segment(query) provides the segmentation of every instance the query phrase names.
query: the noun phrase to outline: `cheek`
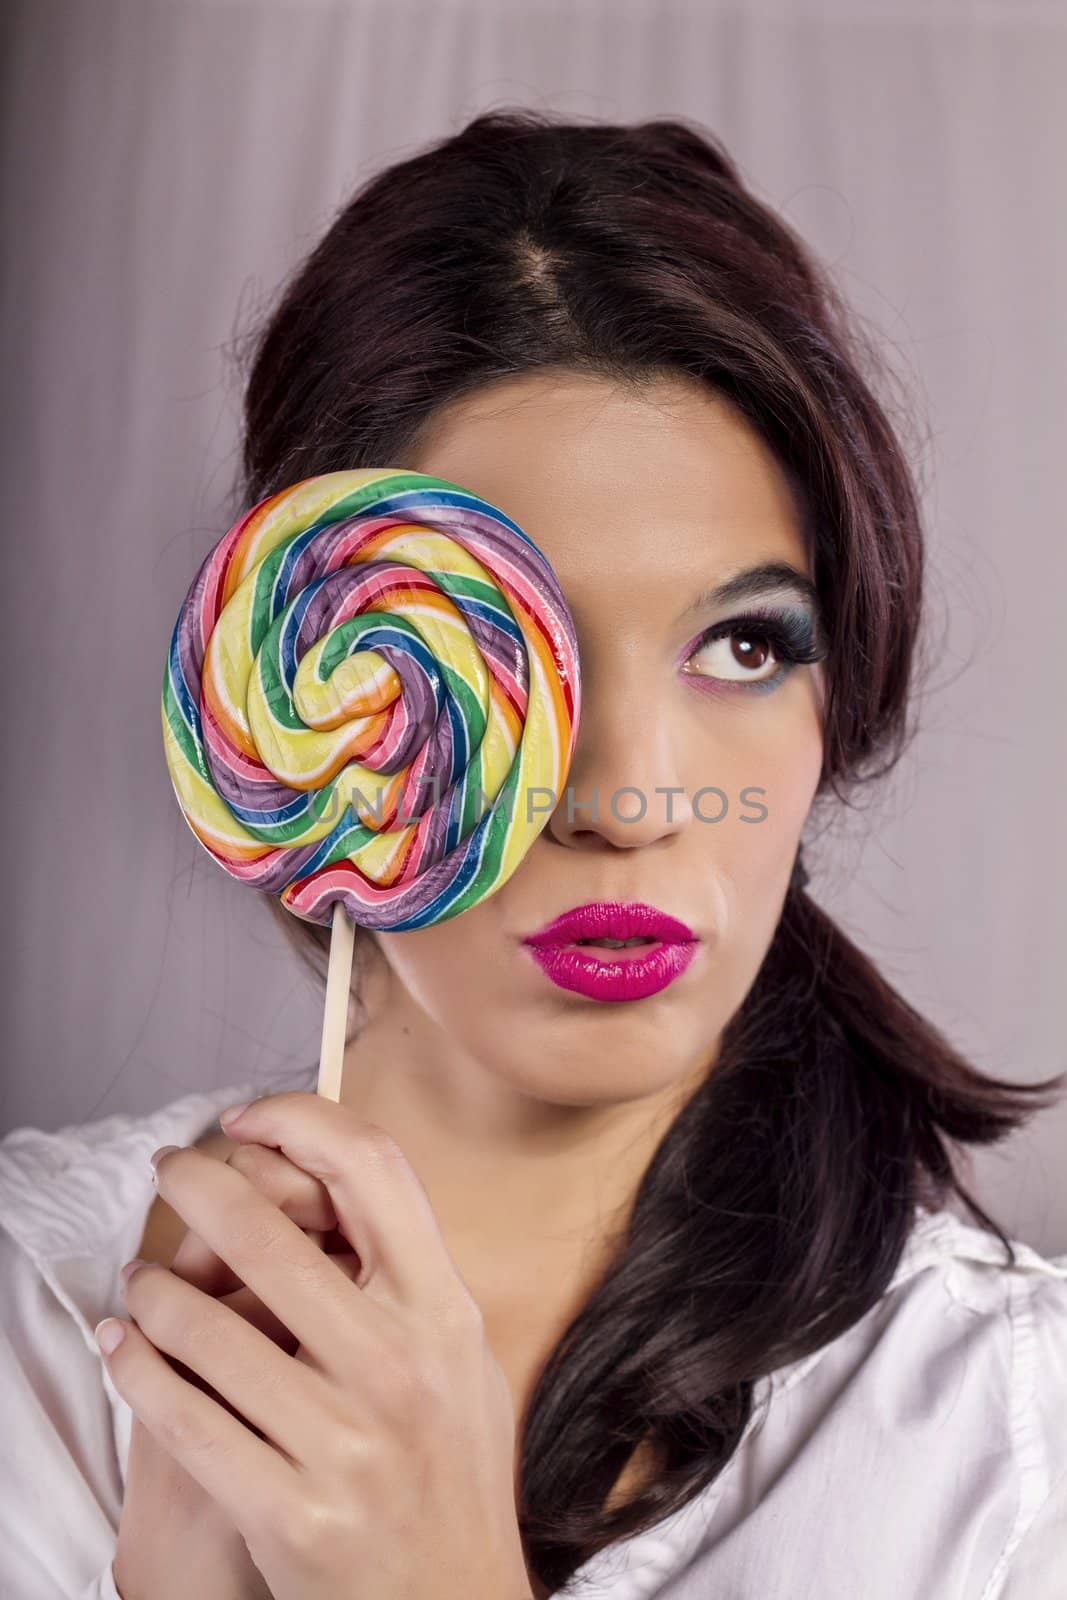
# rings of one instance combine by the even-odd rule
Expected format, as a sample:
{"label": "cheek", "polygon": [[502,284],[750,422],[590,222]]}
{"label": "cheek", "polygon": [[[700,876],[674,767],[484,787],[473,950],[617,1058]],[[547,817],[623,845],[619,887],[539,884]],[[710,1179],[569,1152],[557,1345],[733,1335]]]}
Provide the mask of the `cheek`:
{"label": "cheek", "polygon": [[[728,746],[719,741],[708,757],[719,778],[700,777],[701,783],[716,782],[730,800],[727,815],[713,826],[698,820],[693,825],[719,869],[744,892],[744,903],[751,904],[750,894],[762,900],[784,885],[790,872],[798,843],[819,783],[823,756],[822,731],[813,687],[796,696],[792,704],[782,704],[779,714],[754,717]],[[714,818],[723,802],[711,793],[700,805],[705,814]]]}
{"label": "cheek", "polygon": [[490,965],[496,922],[483,914],[488,902],[437,925],[401,933],[378,933],[377,943],[394,976],[427,1014],[440,1022],[469,1007],[478,995],[484,996]]}

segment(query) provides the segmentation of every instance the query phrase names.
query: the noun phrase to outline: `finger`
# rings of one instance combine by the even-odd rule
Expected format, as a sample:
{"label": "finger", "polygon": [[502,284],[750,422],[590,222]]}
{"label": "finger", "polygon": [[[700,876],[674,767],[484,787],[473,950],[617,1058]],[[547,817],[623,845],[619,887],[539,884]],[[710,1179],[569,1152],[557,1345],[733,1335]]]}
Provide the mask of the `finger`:
{"label": "finger", "polygon": [[[245,1286],[221,1299],[221,1303],[228,1307],[289,1355],[295,1355],[300,1347],[297,1339],[275,1314],[267,1307]],[[200,1387],[210,1388],[195,1371],[179,1360],[163,1353],[166,1359],[171,1362],[183,1377]]]}
{"label": "finger", "polygon": [[380,1346],[384,1312],[359,1293],[338,1259],[326,1254],[235,1168],[193,1147],[169,1147],[155,1162],[157,1190],[186,1223],[316,1358],[331,1366],[353,1360],[374,1360]]}
{"label": "finger", "polygon": [[108,1326],[117,1320],[125,1333],[115,1351],[101,1354],[116,1389],[154,1438],[217,1503],[242,1535],[263,1525],[271,1506],[283,1503],[293,1490],[294,1469],[279,1452],[213,1399],[176,1374],[135,1323],[106,1318]]}
{"label": "finger", "polygon": [[295,1091],[270,1096],[249,1104],[235,1120],[226,1120],[225,1133],[232,1139],[276,1147],[301,1168],[318,1178],[329,1192],[341,1230],[364,1263],[358,1286],[374,1298],[378,1294],[411,1307],[471,1297],[449,1252],[425,1188],[395,1140],[384,1129],[357,1116],[351,1109],[311,1092]]}
{"label": "finger", "polygon": [[[336,1234],[337,1220],[329,1193],[321,1182],[297,1166],[278,1150],[260,1145],[240,1145],[226,1156],[226,1163],[238,1171],[303,1230],[316,1232],[320,1248]],[[238,1290],[242,1285],[231,1267],[197,1234],[190,1229],[183,1238],[171,1264],[171,1270],[205,1292],[219,1297]]]}
{"label": "finger", "polygon": [[277,1315],[244,1285],[220,1298],[222,1302],[288,1354],[294,1355],[298,1347],[297,1339]]}
{"label": "finger", "polygon": [[[307,1352],[303,1352],[298,1340],[275,1313],[245,1286],[222,1297],[220,1302],[231,1309],[288,1355],[317,1366]],[[179,1359],[161,1351],[166,1360],[188,1381],[219,1398],[222,1404],[228,1404],[197,1372]],[[354,1267],[350,1274],[354,1280],[356,1272]]]}
{"label": "finger", "polygon": [[200,1291],[157,1263],[146,1262],[128,1277],[125,1288],[126,1305],[136,1325],[158,1351],[177,1360],[194,1373],[243,1420],[252,1425],[296,1463],[305,1464],[328,1419],[326,1386],[320,1374],[306,1364],[300,1365],[232,1308]]}

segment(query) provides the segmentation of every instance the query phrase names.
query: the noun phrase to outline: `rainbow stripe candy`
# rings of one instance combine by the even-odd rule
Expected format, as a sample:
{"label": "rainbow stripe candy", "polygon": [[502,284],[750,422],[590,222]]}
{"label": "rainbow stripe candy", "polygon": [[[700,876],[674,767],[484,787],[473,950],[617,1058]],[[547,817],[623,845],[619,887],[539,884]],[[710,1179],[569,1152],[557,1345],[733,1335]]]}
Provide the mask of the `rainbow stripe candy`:
{"label": "rainbow stripe candy", "polygon": [[194,834],[228,874],[276,896],[302,919],[328,926],[337,900],[358,926],[399,932],[446,920],[482,901],[507,881],[549,819],[548,797],[527,798],[538,787],[560,796],[572,758],[580,712],[580,670],[574,625],[557,578],[535,543],[499,509],[449,481],[394,467],[331,472],[302,480],[262,500],[239,520],[204,560],[178,614],[163,680],[162,721],[166,759],[177,800]]}

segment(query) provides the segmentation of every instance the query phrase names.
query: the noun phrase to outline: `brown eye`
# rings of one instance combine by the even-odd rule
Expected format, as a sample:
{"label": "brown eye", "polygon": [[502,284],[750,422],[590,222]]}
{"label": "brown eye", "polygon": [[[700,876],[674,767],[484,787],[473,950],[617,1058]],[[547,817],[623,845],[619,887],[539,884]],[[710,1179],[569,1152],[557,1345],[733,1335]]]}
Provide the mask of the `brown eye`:
{"label": "brown eye", "polygon": [[730,635],[729,639],[734,659],[743,667],[760,668],[773,654],[768,641],[755,635]]}
{"label": "brown eye", "polygon": [[[731,633],[705,640],[693,653],[685,669],[699,675],[739,682],[764,680],[773,676],[779,665],[768,635],[754,630],[735,629]],[[691,663],[699,660],[705,664],[694,668]]]}
{"label": "brown eye", "polygon": [[809,610],[777,607],[770,611],[754,612],[719,622],[700,634],[681,671],[705,681],[705,688],[720,684],[723,694],[772,693],[798,665],[815,663],[828,658],[829,647],[820,625]]}

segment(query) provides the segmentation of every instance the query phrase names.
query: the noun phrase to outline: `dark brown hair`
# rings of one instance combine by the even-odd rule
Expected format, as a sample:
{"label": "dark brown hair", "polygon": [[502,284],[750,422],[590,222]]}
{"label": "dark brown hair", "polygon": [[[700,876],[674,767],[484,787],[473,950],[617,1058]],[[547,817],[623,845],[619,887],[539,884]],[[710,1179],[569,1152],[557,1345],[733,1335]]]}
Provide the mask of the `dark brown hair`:
{"label": "dark brown hair", "polygon": [[[370,179],[340,211],[248,343],[243,468],[234,514],[301,477],[356,466],[403,465],[434,409],[497,378],[558,366],[632,385],[669,370],[692,374],[729,398],[763,437],[800,493],[830,643],[823,768],[818,791],[850,803],[846,791],[889,771],[905,746],[924,591],[923,537],[916,481],[897,427],[872,387],[885,372],[874,347],[799,237],[752,193],[718,140],[673,118],[624,127],[500,109]],[[554,1591],[602,1546],[658,1522],[712,1482],[736,1449],[761,1375],[826,1343],[859,1319],[887,1288],[920,1201],[956,1200],[1010,1249],[1010,1241],[968,1192],[958,1171],[961,1145],[999,1141],[1062,1086],[1063,1076],[1026,1086],[980,1073],[878,973],[874,965],[796,881],[790,887],[773,941],[747,996],[725,1031],[717,1064],[668,1129],[639,1187],[630,1228],[609,1271],[560,1340],[532,1395],[522,1437],[519,1512],[531,1574]],[[643,1440],[658,1461],[654,1483],[608,1514],[603,1505],[625,1462]],[[321,973],[329,933],[293,918],[269,902]]]}

